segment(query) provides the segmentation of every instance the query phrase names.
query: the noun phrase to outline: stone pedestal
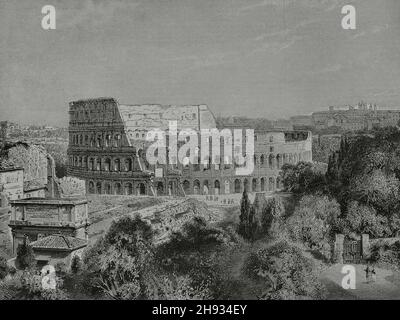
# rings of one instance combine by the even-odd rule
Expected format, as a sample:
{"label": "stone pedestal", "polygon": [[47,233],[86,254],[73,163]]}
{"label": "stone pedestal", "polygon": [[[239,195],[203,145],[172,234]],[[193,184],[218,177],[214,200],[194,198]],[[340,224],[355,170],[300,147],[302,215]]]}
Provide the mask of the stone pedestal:
{"label": "stone pedestal", "polygon": [[362,234],[361,237],[361,241],[362,255],[363,259],[368,259],[370,255],[370,248],[369,235],[367,234]]}
{"label": "stone pedestal", "polygon": [[343,253],[344,235],[342,234],[336,234],[335,238],[334,251],[334,256],[333,254],[336,263],[343,263]]}

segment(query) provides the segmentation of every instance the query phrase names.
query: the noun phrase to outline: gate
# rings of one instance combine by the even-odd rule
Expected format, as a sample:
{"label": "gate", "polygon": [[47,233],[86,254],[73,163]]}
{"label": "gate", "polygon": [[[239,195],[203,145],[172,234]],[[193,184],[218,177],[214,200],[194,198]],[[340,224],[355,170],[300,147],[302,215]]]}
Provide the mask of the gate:
{"label": "gate", "polygon": [[357,264],[362,262],[362,251],[361,240],[345,240],[343,244],[343,262],[346,263],[352,263]]}

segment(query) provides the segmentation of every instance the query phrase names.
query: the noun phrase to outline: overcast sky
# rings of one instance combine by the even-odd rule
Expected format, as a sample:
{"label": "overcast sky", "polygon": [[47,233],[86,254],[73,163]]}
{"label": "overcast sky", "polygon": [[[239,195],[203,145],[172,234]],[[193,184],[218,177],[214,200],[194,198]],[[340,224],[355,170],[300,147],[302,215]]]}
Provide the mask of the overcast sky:
{"label": "overcast sky", "polygon": [[[0,119],[39,124],[68,125],[68,102],[77,99],[102,96],[115,97],[121,103],[134,104],[149,103],[172,104],[206,104],[218,115],[242,115],[274,119],[326,109],[331,105],[355,104],[362,99],[386,107],[400,107],[400,0],[253,0],[145,0],[141,1],[49,0],[0,0]],[[357,30],[343,30],[341,26],[341,7],[345,4],[354,4],[357,14]],[[41,29],[42,5],[51,4],[56,8],[56,30]]]}

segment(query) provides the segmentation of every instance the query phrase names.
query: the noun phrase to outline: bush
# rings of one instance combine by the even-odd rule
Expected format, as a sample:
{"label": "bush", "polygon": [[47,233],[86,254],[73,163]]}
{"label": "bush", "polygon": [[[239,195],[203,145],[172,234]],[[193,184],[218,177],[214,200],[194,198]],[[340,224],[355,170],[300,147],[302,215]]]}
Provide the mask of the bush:
{"label": "bush", "polygon": [[245,275],[263,284],[258,293],[259,299],[289,300],[296,299],[322,299],[327,295],[324,286],[318,281],[311,262],[303,256],[300,249],[290,245],[285,241],[280,241],[268,247],[260,249],[254,252],[250,253],[245,262],[243,270]]}
{"label": "bush", "polygon": [[4,257],[0,256],[0,280],[5,278],[9,271],[9,267],[8,266],[7,261]]}
{"label": "bush", "polygon": [[74,256],[71,262],[71,272],[74,274],[76,274],[81,271],[82,265],[82,263],[80,257],[78,255],[74,255]]}
{"label": "bush", "polygon": [[17,251],[16,264],[19,269],[25,269],[33,267],[36,263],[35,258],[34,260],[34,255],[32,247],[28,244],[26,240],[23,241],[25,242],[19,245],[18,244]]}

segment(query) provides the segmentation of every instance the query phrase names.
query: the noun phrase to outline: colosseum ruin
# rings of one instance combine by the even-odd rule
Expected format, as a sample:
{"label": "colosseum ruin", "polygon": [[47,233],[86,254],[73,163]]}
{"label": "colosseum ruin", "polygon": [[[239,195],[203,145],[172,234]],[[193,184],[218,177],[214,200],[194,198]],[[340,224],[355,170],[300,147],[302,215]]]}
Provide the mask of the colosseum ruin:
{"label": "colosseum ruin", "polygon": [[279,176],[280,169],[285,162],[294,164],[300,161],[312,161],[311,133],[306,131],[255,131],[254,172],[248,176],[236,176],[235,164],[227,164],[223,161],[219,164],[207,163],[183,165],[150,165],[147,161],[145,155],[150,142],[146,141],[146,135],[149,130],[156,128],[167,130],[169,121],[177,121],[178,130],[189,128],[198,132],[202,129],[217,128],[215,116],[206,105],[167,106],[157,105],[121,105],[114,98],[97,98],[76,101],[69,103],[69,120],[68,174],[85,180],[87,193],[93,194],[150,195],[154,196],[167,195],[211,195],[241,193],[245,189],[250,192],[271,192],[283,188]]}

